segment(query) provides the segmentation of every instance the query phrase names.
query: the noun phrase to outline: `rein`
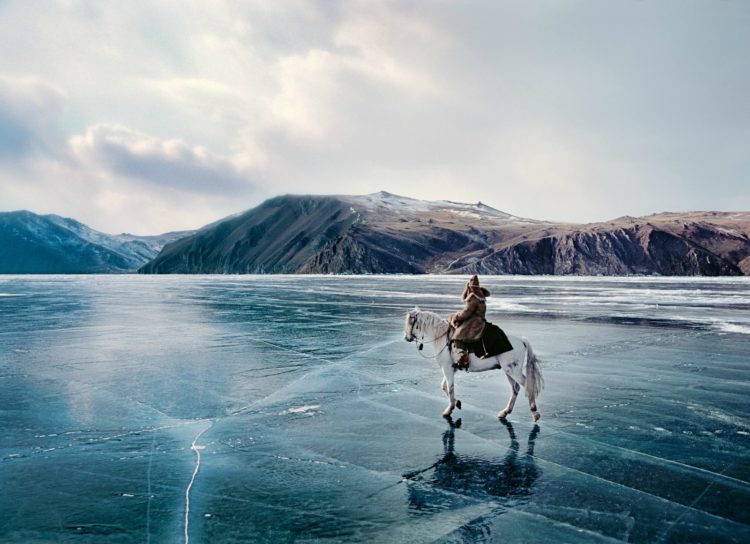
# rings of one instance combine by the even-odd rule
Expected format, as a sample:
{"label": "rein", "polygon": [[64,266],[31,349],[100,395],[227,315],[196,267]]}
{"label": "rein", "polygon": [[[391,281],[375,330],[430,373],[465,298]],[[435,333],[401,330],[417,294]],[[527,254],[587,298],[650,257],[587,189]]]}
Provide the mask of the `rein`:
{"label": "rein", "polygon": [[[431,356],[423,354],[421,350],[422,350],[423,345],[421,344],[417,345],[419,355],[426,359],[435,359],[440,356],[445,349],[450,345],[450,342],[446,342],[446,343],[440,351]],[[435,339],[440,338],[439,336]],[[441,335],[444,336],[446,335]]]}

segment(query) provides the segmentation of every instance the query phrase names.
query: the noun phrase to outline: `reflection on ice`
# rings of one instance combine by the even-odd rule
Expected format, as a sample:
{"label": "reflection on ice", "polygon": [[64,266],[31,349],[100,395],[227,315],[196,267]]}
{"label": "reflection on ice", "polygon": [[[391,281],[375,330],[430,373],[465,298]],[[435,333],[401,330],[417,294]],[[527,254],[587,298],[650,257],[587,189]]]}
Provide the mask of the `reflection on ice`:
{"label": "reflection on ice", "polygon": [[449,427],[442,435],[444,453],[436,462],[426,468],[404,474],[404,478],[409,481],[409,502],[412,509],[421,512],[439,508],[442,503],[450,508],[451,498],[457,496],[475,498],[500,499],[499,503],[505,506],[519,504],[532,495],[535,483],[540,473],[534,457],[534,443],[540,430],[539,426],[535,425],[528,434],[524,452],[519,455],[519,444],[512,423],[502,419],[500,423],[508,430],[510,444],[505,454],[496,458],[488,459],[472,456],[464,456],[456,452],[456,430],[460,429],[462,420],[447,419]]}

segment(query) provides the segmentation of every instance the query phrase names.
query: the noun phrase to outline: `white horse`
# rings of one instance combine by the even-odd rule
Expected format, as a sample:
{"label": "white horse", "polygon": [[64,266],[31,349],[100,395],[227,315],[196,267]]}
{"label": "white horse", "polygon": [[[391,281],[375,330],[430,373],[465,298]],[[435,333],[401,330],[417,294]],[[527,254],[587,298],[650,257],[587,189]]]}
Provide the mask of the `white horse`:
{"label": "white horse", "polygon": [[[504,371],[511,387],[511,395],[505,408],[497,414],[497,418],[504,419],[512,412],[521,386],[524,386],[534,421],[538,421],[541,416],[537,409],[536,399],[543,387],[543,380],[538,364],[538,360],[528,340],[513,336],[507,336],[514,349],[499,355],[482,359],[470,354],[469,372],[480,372],[497,369]],[[461,409],[461,401],[456,399],[454,392],[454,381],[456,370],[456,362],[449,344],[450,324],[436,313],[421,310],[416,307],[406,314],[404,329],[404,339],[409,342],[416,341],[420,351],[425,343],[431,344],[435,358],[442,370],[444,376],[440,387],[449,399],[449,405],[443,412],[443,417],[449,417],[455,408]]]}

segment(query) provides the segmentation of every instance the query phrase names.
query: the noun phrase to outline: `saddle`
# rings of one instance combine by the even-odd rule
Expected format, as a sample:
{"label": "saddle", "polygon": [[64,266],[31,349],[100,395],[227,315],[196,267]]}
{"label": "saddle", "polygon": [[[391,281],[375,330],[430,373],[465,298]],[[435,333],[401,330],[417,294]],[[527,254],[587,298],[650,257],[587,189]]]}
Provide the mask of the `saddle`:
{"label": "saddle", "polygon": [[499,327],[491,323],[487,322],[479,340],[463,342],[467,351],[483,359],[495,356],[513,350],[513,347],[503,330]]}

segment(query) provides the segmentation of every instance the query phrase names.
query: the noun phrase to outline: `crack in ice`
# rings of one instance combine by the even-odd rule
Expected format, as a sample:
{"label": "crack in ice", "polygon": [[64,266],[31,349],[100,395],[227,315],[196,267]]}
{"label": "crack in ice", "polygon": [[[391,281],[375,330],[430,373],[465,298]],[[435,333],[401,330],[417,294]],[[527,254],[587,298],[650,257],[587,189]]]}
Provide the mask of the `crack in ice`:
{"label": "crack in ice", "polygon": [[211,421],[210,425],[199,432],[192,441],[191,450],[195,452],[196,456],[195,466],[190,480],[185,490],[185,504],[184,527],[184,534],[185,544],[189,544],[189,525],[190,503],[190,492],[200,469],[201,461],[201,455],[200,451],[206,447],[204,446],[197,445],[197,442],[203,434],[213,426],[213,421]]}
{"label": "crack in ice", "polygon": [[149,460],[147,470],[147,496],[146,529],[147,544],[150,544],[150,520],[152,496],[152,481],[151,477],[152,465],[156,435],[153,433],[151,448],[149,455]]}

